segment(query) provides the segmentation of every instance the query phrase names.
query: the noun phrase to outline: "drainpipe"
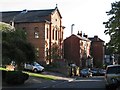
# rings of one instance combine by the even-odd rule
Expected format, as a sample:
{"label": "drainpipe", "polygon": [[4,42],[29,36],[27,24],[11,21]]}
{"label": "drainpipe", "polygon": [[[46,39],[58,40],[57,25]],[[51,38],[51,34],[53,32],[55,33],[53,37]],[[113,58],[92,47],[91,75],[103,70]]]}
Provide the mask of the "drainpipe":
{"label": "drainpipe", "polygon": [[61,19],[60,22],[60,36],[59,37],[60,41],[59,39],[60,43],[60,56],[62,52],[61,51],[62,47],[61,46],[61,40],[62,42],[61,38],[62,40],[61,35],[62,35],[61,30],[62,26],[61,23]]}
{"label": "drainpipe", "polygon": [[51,64],[51,27],[52,23],[50,21],[50,26],[49,39],[49,64]]}

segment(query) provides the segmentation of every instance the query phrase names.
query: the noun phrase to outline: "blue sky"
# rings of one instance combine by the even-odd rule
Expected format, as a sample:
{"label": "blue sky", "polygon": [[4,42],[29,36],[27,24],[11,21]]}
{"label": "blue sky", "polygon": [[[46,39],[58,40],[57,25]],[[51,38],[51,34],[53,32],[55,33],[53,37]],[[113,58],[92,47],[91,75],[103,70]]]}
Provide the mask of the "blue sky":
{"label": "blue sky", "polygon": [[109,40],[109,36],[104,34],[105,26],[104,28],[103,22],[108,20],[109,18],[106,13],[107,10],[108,12],[111,8],[111,3],[115,2],[120,0],[0,0],[0,11],[17,11],[26,9],[29,10],[33,10],[48,9],[52,9],[56,7],[56,3],[57,5],[59,10],[63,18],[62,19],[62,25],[66,27],[64,33],[64,38],[69,37],[71,34],[71,25],[74,24],[76,25],[73,28],[73,33],[76,34],[77,34],[78,31],[82,31],[84,33],[88,35],[88,37],[94,37],[94,35],[99,35],[97,36],[106,42],[110,41]]}

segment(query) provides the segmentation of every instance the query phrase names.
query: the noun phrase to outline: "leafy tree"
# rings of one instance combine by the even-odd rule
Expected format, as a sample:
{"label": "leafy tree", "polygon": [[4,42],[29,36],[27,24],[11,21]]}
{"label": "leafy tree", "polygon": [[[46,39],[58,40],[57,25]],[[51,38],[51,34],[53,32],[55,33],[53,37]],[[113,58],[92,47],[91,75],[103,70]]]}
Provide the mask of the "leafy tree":
{"label": "leafy tree", "polygon": [[106,34],[109,34],[111,39],[110,40],[108,44],[107,45],[108,50],[110,50],[110,52],[119,54],[120,56],[120,1],[116,2],[115,2],[111,4],[111,10],[108,12],[107,13],[108,17],[109,15],[110,17],[108,21],[103,23],[104,24],[105,24],[106,31],[105,29],[104,33]]}
{"label": "leafy tree", "polygon": [[35,53],[34,48],[27,40],[25,32],[22,30],[16,30],[12,29],[12,27],[11,26],[4,23],[0,23],[0,31],[2,31],[2,58],[3,58],[2,60],[3,64],[7,64],[11,62],[11,61],[15,61],[18,67],[19,70],[21,66],[19,66],[23,63],[28,61],[29,62],[33,61],[34,59],[35,61]]}
{"label": "leafy tree", "polygon": [[61,50],[57,44],[55,43],[54,43],[51,48],[51,58],[54,59],[60,59],[61,55],[61,53],[60,55]]}
{"label": "leafy tree", "polygon": [[46,50],[47,54],[46,59],[49,60],[50,60],[49,63],[50,65],[51,63],[50,56],[53,61],[57,59],[61,59],[61,51],[62,51],[57,44],[58,43],[53,43],[53,45],[51,47],[51,53],[50,51],[51,54],[48,53],[50,49],[48,49]]}

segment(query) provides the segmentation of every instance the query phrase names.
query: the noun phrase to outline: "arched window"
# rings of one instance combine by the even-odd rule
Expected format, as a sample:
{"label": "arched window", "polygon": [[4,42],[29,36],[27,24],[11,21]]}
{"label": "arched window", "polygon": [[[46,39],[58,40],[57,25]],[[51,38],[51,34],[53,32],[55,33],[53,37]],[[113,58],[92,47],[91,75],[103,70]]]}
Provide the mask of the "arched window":
{"label": "arched window", "polygon": [[27,35],[26,27],[21,28],[23,29],[26,35]]}
{"label": "arched window", "polygon": [[34,29],[34,38],[39,38],[39,29],[40,28],[36,27]]}
{"label": "arched window", "polygon": [[53,30],[53,34],[52,35],[54,41],[54,28]]}
{"label": "arched window", "polygon": [[49,37],[49,31],[47,27],[47,40]]}
{"label": "arched window", "polygon": [[57,32],[57,31],[56,29],[55,36],[55,40],[57,40],[57,35],[58,37]]}

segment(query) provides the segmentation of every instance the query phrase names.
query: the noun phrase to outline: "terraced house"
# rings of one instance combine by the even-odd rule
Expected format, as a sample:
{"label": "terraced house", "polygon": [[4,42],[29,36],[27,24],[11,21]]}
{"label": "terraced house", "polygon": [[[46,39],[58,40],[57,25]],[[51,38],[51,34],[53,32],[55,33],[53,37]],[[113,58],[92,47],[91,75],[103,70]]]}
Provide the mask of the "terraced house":
{"label": "terraced house", "polygon": [[5,22],[10,24],[16,28],[17,29],[23,29],[27,35],[28,40],[33,44],[36,49],[37,60],[41,63],[48,63],[52,62],[53,56],[55,56],[56,53],[52,52],[54,51],[53,48],[56,47],[57,47],[57,53],[58,57],[55,58],[63,58],[62,56],[63,53],[62,48],[63,40],[64,26],[62,26],[62,17],[57,7],[53,8],[55,9],[36,10],[30,10],[16,11],[12,11],[2,12],[2,22]]}
{"label": "terraced house", "polygon": [[87,67],[91,67],[92,65],[92,61],[90,55],[90,48],[91,42],[88,38],[88,36],[84,34],[82,37],[82,33],[77,32],[79,33],[77,35],[73,34],[65,39],[64,42],[64,57],[68,63],[73,63],[82,68]]}

